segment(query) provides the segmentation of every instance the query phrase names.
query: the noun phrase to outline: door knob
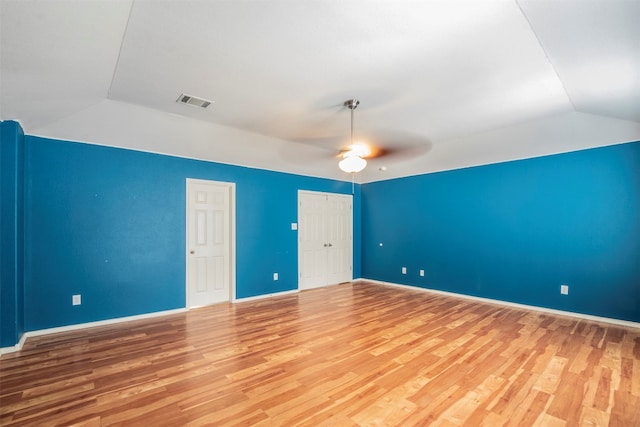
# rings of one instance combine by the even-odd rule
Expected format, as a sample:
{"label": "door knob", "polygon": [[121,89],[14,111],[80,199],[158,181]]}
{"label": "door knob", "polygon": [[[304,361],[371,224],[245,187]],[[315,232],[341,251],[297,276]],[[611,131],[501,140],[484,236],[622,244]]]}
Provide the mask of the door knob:
{"label": "door knob", "polygon": [[191,249],[190,254],[194,254],[195,252],[196,251],[192,250]]}

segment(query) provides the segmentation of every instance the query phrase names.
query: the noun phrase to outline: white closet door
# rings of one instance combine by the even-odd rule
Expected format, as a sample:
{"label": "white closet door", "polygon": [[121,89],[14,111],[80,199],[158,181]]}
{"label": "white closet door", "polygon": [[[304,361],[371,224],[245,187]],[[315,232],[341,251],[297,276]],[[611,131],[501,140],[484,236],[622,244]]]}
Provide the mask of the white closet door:
{"label": "white closet door", "polygon": [[329,245],[327,249],[328,254],[327,258],[327,284],[334,284],[352,280],[352,249],[353,245],[352,238],[352,197],[340,195],[329,195],[327,199],[327,210],[326,214],[327,230],[327,241]]}
{"label": "white closet door", "polygon": [[335,194],[300,191],[299,196],[298,228],[299,246],[299,289],[308,289],[352,280],[352,197],[348,195],[339,195]]}

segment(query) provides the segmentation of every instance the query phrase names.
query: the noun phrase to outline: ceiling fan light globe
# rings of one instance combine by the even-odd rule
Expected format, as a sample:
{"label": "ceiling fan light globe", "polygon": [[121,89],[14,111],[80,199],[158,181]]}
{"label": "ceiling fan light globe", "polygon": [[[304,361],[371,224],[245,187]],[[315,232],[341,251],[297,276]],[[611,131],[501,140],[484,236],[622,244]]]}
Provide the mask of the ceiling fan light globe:
{"label": "ceiling fan light globe", "polygon": [[367,166],[367,161],[361,157],[356,155],[352,155],[346,157],[339,162],[339,168],[343,171],[349,173],[357,173],[363,170]]}

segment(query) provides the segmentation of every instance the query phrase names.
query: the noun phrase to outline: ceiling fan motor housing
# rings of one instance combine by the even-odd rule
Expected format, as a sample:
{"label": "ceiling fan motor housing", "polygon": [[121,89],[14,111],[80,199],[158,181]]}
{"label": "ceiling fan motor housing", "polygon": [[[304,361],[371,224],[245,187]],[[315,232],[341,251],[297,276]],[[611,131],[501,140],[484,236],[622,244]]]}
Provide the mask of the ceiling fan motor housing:
{"label": "ceiling fan motor housing", "polygon": [[345,106],[350,109],[353,110],[359,105],[360,101],[356,99],[350,99],[344,102],[344,106]]}

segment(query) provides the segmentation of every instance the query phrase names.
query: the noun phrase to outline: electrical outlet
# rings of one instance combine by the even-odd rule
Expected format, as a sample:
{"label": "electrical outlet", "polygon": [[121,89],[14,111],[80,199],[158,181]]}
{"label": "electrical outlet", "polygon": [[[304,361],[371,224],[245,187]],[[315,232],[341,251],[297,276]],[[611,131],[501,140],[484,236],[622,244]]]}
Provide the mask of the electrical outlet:
{"label": "electrical outlet", "polygon": [[72,305],[77,306],[77,305],[81,305],[81,295],[79,294],[75,294],[77,295],[72,295]]}
{"label": "electrical outlet", "polygon": [[280,278],[279,277],[278,273],[273,273],[273,280],[276,281]]}
{"label": "electrical outlet", "polygon": [[425,272],[422,268],[419,273],[421,277],[424,277],[425,273]]}
{"label": "electrical outlet", "polygon": [[569,291],[569,286],[567,285],[561,285],[560,288],[560,293],[563,295],[568,295]]}
{"label": "electrical outlet", "polygon": [[407,274],[407,269],[406,267],[402,267],[402,274]]}

